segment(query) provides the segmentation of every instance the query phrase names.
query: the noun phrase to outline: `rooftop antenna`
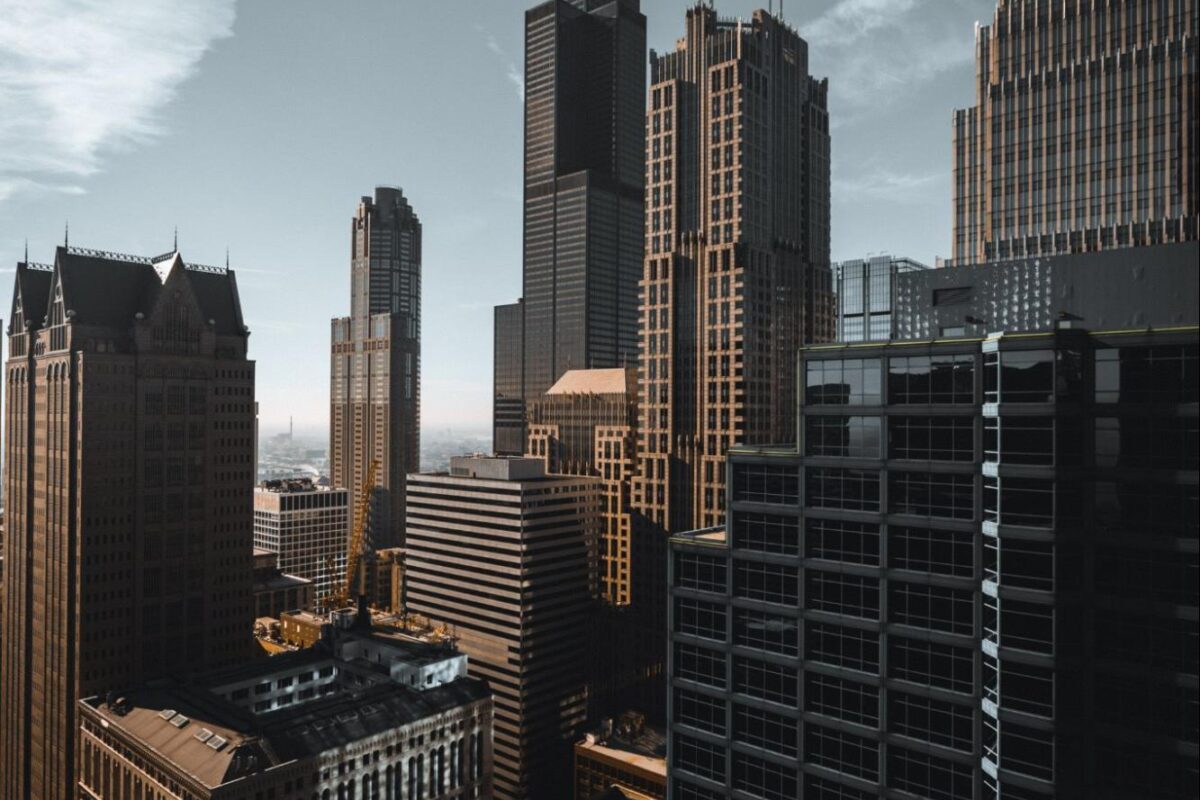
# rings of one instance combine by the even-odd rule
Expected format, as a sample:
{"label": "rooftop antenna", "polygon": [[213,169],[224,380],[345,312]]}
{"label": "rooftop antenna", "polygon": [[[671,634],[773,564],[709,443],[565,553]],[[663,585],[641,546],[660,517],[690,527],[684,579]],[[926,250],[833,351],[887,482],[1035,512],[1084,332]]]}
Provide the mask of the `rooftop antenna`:
{"label": "rooftop antenna", "polygon": [[69,248],[69,220],[65,221],[64,236],[64,248]]}
{"label": "rooftop antenna", "polygon": [[28,265],[28,240],[26,236],[24,244],[24,262]]}
{"label": "rooftop antenna", "polygon": [[178,229],[177,224],[174,228],[173,243],[173,252],[178,252]]}
{"label": "rooftop antenna", "polygon": [[225,265],[226,271],[228,271],[230,262],[229,259],[229,248],[227,245],[225,256]]}

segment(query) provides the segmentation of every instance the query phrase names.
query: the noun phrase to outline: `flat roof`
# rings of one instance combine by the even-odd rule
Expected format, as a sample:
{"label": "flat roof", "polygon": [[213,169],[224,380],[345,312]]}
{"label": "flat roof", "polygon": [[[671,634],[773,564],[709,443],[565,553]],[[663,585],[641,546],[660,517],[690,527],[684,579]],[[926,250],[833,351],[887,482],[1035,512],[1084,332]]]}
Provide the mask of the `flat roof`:
{"label": "flat roof", "polygon": [[727,531],[723,525],[709,528],[677,533],[671,536],[670,540],[682,543],[718,546],[723,547],[727,545]]}

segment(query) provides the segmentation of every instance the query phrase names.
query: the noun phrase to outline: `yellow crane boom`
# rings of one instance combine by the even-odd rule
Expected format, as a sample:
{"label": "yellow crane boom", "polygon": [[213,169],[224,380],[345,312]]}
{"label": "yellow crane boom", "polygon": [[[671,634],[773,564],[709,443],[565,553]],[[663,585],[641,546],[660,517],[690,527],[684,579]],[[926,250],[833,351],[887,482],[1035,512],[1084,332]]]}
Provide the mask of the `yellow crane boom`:
{"label": "yellow crane boom", "polygon": [[358,597],[358,581],[371,497],[375,483],[378,466],[378,460],[373,459],[369,464],[365,480],[360,487],[347,553],[345,580],[343,586],[331,594],[329,609],[331,611],[349,604]]}

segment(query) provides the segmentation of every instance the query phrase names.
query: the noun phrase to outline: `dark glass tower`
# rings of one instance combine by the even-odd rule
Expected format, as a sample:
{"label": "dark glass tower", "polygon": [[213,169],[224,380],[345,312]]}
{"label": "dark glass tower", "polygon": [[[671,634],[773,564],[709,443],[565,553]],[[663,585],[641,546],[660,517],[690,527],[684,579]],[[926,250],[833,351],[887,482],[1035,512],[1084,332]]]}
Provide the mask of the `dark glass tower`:
{"label": "dark glass tower", "polygon": [[[640,13],[638,0],[552,0],[526,11],[523,296],[523,400],[539,399],[567,369],[630,367],[637,362],[638,283],[642,264],[645,137],[645,17]],[[502,437],[493,444],[501,452],[521,452],[508,448]]]}
{"label": "dark glass tower", "polygon": [[[904,797],[989,800],[1191,798],[1197,789],[1197,529],[1198,367],[1196,245],[1165,246],[910,273],[898,278],[900,331],[933,330],[930,335],[886,342],[827,345],[804,349],[799,447],[735,448],[728,463],[729,511],[726,526],[671,538],[670,791],[679,800],[752,796],[772,800],[872,800]],[[996,333],[939,335],[952,315],[978,321],[986,312]]]}
{"label": "dark glass tower", "polygon": [[378,462],[369,521],[369,543],[376,549],[402,545],[403,539],[405,475],[419,469],[419,383],[422,233],[420,221],[399,187],[377,187],[374,198],[363,196],[352,224],[352,315],[332,320],[330,438],[330,468],[332,485],[350,490],[351,520],[359,501],[360,489],[372,461]]}

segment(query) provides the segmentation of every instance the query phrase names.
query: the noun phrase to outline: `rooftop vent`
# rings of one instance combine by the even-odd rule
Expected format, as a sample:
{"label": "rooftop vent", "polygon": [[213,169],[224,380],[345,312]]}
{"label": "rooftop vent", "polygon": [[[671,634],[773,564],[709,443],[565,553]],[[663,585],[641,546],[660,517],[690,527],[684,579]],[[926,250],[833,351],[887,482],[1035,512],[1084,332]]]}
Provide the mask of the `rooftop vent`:
{"label": "rooftop vent", "polygon": [[182,714],[177,714],[169,721],[171,725],[177,728],[182,728],[190,722],[189,718]]}
{"label": "rooftop vent", "polygon": [[173,709],[165,709],[160,711],[158,715],[161,718],[165,720],[169,720],[176,715],[176,711]]}
{"label": "rooftop vent", "polygon": [[214,735],[212,731],[206,728],[201,728],[193,737],[202,742],[207,742]]}
{"label": "rooftop vent", "polygon": [[214,735],[206,741],[207,746],[217,751],[219,751],[226,745],[228,740],[220,736]]}

